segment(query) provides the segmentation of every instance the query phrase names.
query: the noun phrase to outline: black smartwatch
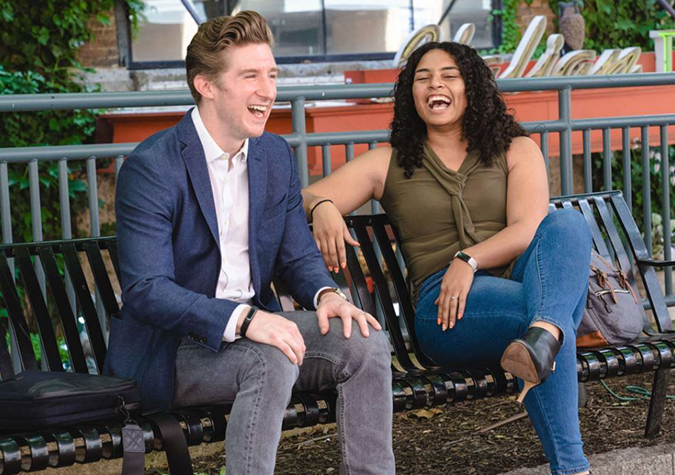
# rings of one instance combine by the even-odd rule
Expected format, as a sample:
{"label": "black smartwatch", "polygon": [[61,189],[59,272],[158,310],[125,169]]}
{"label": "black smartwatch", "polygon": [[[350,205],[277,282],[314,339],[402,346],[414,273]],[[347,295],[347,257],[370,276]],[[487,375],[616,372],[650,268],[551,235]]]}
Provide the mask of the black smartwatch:
{"label": "black smartwatch", "polygon": [[250,306],[250,308],[242,324],[240,331],[240,337],[244,338],[246,334],[246,332],[252,320],[258,312],[259,308],[255,306]]}
{"label": "black smartwatch", "polygon": [[478,269],[478,265],[475,259],[467,254],[460,250],[453,256],[469,264],[472,268],[474,272],[475,273]]}

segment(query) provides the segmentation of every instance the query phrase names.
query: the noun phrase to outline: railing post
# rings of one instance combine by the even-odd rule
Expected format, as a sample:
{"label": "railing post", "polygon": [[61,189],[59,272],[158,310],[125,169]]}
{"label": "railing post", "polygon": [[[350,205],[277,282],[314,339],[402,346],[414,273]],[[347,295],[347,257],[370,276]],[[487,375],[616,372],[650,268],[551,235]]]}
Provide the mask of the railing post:
{"label": "railing post", "polygon": [[97,173],[96,166],[96,157],[91,157],[86,160],[87,182],[87,190],[90,215],[90,230],[92,237],[100,237],[100,232],[99,212],[98,199]]}
{"label": "railing post", "polygon": [[560,90],[558,95],[559,109],[559,120],[565,123],[566,127],[564,131],[560,132],[560,159],[561,181],[561,195],[573,194],[573,174],[572,151],[572,145],[571,110],[571,87],[567,86]]}
{"label": "railing post", "polygon": [[[38,242],[43,241],[43,236],[41,206],[39,183],[39,172],[37,160],[32,160],[28,163],[29,173],[29,190],[31,211],[31,215],[33,238],[33,242]],[[44,270],[41,264],[40,257],[36,256],[33,264],[42,295],[46,303],[46,280]],[[47,365],[46,358],[43,358],[41,365],[43,371],[47,369]],[[44,354],[44,346],[41,346],[43,356]]]}
{"label": "railing post", "polygon": [[59,161],[58,165],[59,179],[59,188],[60,212],[62,232],[62,239],[72,239],[71,214],[69,196],[68,164],[68,163],[65,157]]}
{"label": "railing post", "polygon": [[642,184],[643,206],[643,229],[646,247],[651,258],[653,255],[652,230],[651,192],[650,173],[651,169],[650,154],[649,127],[641,127],[642,159]]}
{"label": "railing post", "polygon": [[[13,237],[11,221],[11,211],[9,191],[8,163],[5,161],[0,164],[0,209],[2,224],[2,240],[3,244],[8,244],[13,242]],[[13,275],[14,271],[13,262],[10,262],[10,267]]]}
{"label": "railing post", "polygon": [[[661,156],[662,188],[662,220],[664,243],[664,259],[668,261],[672,259],[671,244],[672,244],[670,228],[671,211],[670,210],[671,205],[670,200],[670,171],[669,156],[668,129],[668,125],[661,125],[660,131],[661,147]],[[665,282],[665,292],[666,296],[670,296],[673,292],[672,268],[666,267],[664,272]]]}
{"label": "railing post", "polygon": [[307,147],[306,120],[305,119],[305,97],[298,97],[292,101],[292,126],[293,134],[297,136],[299,141],[295,151],[296,162],[301,182],[303,188],[308,186],[309,182]]}
{"label": "railing post", "polygon": [[[58,178],[60,210],[62,233],[62,238],[67,240],[72,238],[71,214],[69,190],[68,167],[67,156],[58,161]],[[77,303],[73,285],[67,269],[64,269],[65,284],[66,288],[66,293],[77,324]]]}

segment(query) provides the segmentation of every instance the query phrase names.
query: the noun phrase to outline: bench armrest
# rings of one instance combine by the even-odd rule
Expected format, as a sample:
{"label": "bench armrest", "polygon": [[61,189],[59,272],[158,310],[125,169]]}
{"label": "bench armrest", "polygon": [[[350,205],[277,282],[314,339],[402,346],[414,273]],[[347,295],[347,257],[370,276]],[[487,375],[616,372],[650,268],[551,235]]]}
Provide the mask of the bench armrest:
{"label": "bench armrest", "polygon": [[652,267],[661,268],[666,267],[675,266],[675,260],[671,260],[667,261],[663,260],[647,259],[638,259],[637,261],[639,265],[642,265]]}

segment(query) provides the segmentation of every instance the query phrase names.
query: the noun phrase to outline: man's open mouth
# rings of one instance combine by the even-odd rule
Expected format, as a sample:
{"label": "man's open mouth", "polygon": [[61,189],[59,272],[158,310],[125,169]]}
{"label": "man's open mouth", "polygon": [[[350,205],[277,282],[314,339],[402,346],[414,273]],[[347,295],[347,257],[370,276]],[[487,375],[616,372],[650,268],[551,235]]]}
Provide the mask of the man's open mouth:
{"label": "man's open mouth", "polygon": [[268,106],[258,105],[249,105],[248,109],[255,117],[259,118],[263,118],[265,115],[269,107]]}

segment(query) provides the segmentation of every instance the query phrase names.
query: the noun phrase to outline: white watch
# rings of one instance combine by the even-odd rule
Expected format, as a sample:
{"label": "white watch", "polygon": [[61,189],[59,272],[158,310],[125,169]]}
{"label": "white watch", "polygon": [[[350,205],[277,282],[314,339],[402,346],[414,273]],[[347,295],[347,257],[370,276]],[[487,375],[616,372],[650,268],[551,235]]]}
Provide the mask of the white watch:
{"label": "white watch", "polygon": [[472,268],[474,272],[475,273],[478,269],[478,264],[476,260],[472,257],[460,250],[454,256],[454,258],[458,258],[463,261],[469,264]]}

